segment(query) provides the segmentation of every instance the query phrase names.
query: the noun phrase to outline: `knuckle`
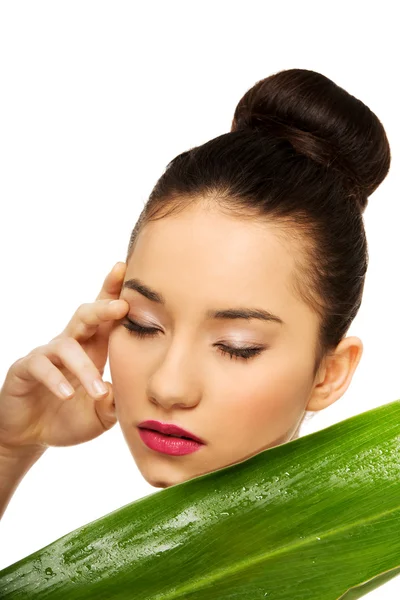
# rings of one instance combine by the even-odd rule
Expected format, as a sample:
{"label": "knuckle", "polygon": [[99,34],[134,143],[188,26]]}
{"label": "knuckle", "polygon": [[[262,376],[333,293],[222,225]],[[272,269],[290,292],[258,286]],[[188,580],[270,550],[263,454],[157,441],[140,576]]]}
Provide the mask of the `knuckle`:
{"label": "knuckle", "polygon": [[44,350],[45,352],[46,345],[41,345],[32,349],[26,356],[27,357],[34,356],[38,354],[43,353]]}
{"label": "knuckle", "polygon": [[44,363],[43,368],[43,374],[44,378],[48,381],[52,381],[54,383],[58,382],[58,381],[60,377],[60,373],[58,369],[53,364],[50,360],[47,360],[45,365]]}
{"label": "knuckle", "polygon": [[90,303],[82,303],[78,308],[76,311],[76,315],[80,317],[83,312],[84,314],[87,310],[88,306],[90,306]]}
{"label": "knuckle", "polygon": [[10,368],[12,368],[19,365],[20,364],[24,361],[26,360],[26,356],[24,356],[19,358],[13,362]]}
{"label": "knuckle", "polygon": [[26,362],[26,356],[22,357],[21,357],[14,361],[9,368],[7,374],[9,375],[14,373],[25,360]]}
{"label": "knuckle", "polygon": [[29,363],[36,358],[35,357],[42,353],[43,348],[44,347],[40,346],[36,348],[35,348],[29,352],[26,356],[21,359],[22,362],[22,360],[27,362],[28,363]]}
{"label": "knuckle", "polygon": [[64,351],[69,351],[74,350],[78,347],[80,347],[79,342],[72,337],[70,336],[65,336],[56,339],[52,341],[52,343],[58,352],[60,353]]}
{"label": "knuckle", "polygon": [[28,370],[31,370],[35,368],[41,360],[41,355],[37,352],[30,352],[26,357],[26,366]]}
{"label": "knuckle", "polygon": [[91,379],[92,377],[97,378],[98,376],[98,371],[90,359],[88,357],[82,361],[81,367],[81,371],[82,375]]}
{"label": "knuckle", "polygon": [[91,360],[79,342],[75,338],[68,336],[59,339],[56,343],[58,351],[57,352],[61,358],[67,354],[73,353],[74,355],[73,359],[79,362],[81,372],[83,371],[88,373],[92,372],[96,368]]}

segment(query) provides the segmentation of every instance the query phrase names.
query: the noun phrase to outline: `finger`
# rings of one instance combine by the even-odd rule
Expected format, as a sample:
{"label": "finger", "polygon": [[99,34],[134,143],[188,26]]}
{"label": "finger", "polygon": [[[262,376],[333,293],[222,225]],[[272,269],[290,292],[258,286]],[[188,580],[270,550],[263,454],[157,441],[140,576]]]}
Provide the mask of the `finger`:
{"label": "finger", "polygon": [[103,397],[108,393],[108,389],[105,385],[100,372],[81,346],[75,339],[68,337],[60,337],[53,340],[45,346],[43,346],[41,351],[52,361],[61,362],[80,382],[90,396],[96,399]]}
{"label": "finger", "polygon": [[104,428],[104,430],[109,430],[117,421],[116,409],[115,409],[112,385],[110,382],[104,382],[107,386],[108,390],[108,394],[103,398],[97,401],[94,406],[98,417]]}
{"label": "finger", "polygon": [[86,303],[81,305],[74,314],[61,335],[56,337],[70,337],[80,342],[84,341],[92,337],[100,325],[109,322],[120,319],[129,311],[129,303],[122,299],[115,300],[115,303],[110,304],[111,301],[103,299],[92,303]]}
{"label": "finger", "polygon": [[[38,381],[50,390],[53,394],[61,399],[65,399],[74,395],[74,389],[58,368],[52,363],[48,357],[43,354],[36,353],[28,355],[16,362],[13,366],[13,372],[15,376],[24,382]],[[21,395],[27,392],[21,387]]]}
{"label": "finger", "polygon": [[105,279],[96,300],[111,299],[118,299],[120,295],[122,285],[126,270],[126,263],[122,262],[117,262],[112,269],[108,274]]}

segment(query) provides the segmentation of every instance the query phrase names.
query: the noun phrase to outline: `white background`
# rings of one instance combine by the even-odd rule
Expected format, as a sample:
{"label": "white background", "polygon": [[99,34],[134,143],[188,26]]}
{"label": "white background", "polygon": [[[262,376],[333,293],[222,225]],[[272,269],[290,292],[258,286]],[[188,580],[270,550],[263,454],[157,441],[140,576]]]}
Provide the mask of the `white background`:
{"label": "white background", "polygon": [[[335,2],[214,2],[35,1],[24,2],[13,0],[0,3],[0,187],[1,325],[0,370],[1,382],[13,361],[58,335],[79,305],[94,300],[108,271],[119,260],[124,260],[130,233],[155,182],[173,156],[228,131],[237,102],[255,82],[284,68],[306,68],[321,72],[367,104],[383,122],[391,145],[392,165],[388,177],[371,198],[364,217],[371,257],[362,306],[348,334],[362,338],[365,352],[349,389],[335,405],[318,414],[302,428],[302,435],[323,428],[355,414],[400,398],[399,349],[399,171],[400,125],[398,103],[398,33],[395,3]],[[80,526],[138,498],[160,491],[143,480],[130,454],[118,426],[91,442],[70,448],[51,448],[30,470],[15,493],[0,524],[0,569]],[[399,596],[399,577],[368,596],[381,599]],[[110,380],[108,364],[104,378]]]}

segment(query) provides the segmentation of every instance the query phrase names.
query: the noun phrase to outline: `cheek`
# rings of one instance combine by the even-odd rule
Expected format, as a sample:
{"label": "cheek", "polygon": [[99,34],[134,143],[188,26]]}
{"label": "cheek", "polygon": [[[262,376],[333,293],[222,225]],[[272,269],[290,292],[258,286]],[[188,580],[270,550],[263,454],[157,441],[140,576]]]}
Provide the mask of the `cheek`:
{"label": "cheek", "polygon": [[108,356],[111,376],[113,381],[113,387],[119,383],[120,379],[120,374],[123,373],[124,369],[121,362],[125,362],[125,355],[123,351],[124,344],[121,338],[120,332],[115,328],[110,334],[109,338],[108,349]]}
{"label": "cheek", "polygon": [[108,356],[114,396],[116,407],[121,417],[121,412],[126,412],[127,406],[131,405],[141,392],[142,387],[141,382],[143,379],[144,367],[141,363],[141,357],[143,357],[143,353],[136,351],[135,343],[128,338],[121,330],[115,329],[110,335],[108,349],[109,354]]}
{"label": "cheek", "polygon": [[241,433],[248,436],[250,431],[253,436],[259,428],[265,430],[266,424],[276,423],[279,413],[282,413],[284,405],[289,403],[287,388],[276,374],[270,374],[264,369],[251,369],[246,375],[244,366],[243,372],[229,379],[214,397],[222,399],[218,404],[221,413],[218,419],[220,423],[226,422],[226,431],[240,436]]}
{"label": "cheek", "polygon": [[218,437],[222,430],[226,440],[246,440],[252,439],[261,441],[270,435],[274,438],[282,433],[292,426],[294,421],[298,419],[304,408],[310,388],[310,383],[308,379],[308,365],[304,364],[303,360],[294,356],[290,357],[286,354],[280,356],[271,354],[257,365],[251,365],[238,366],[234,374],[223,378],[214,388],[211,396],[215,399],[214,408],[209,410],[215,415],[213,434]]}

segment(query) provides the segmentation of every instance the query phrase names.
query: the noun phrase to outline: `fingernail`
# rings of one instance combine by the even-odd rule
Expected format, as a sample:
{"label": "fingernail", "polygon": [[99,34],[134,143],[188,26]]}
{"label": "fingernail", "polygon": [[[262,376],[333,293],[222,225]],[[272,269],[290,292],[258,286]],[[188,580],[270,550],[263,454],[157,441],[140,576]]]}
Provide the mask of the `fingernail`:
{"label": "fingernail", "polygon": [[101,395],[107,392],[107,386],[106,386],[103,381],[99,380],[95,380],[93,383],[93,387],[96,393],[100,395]]}
{"label": "fingernail", "polygon": [[118,302],[118,300],[113,300],[108,303],[111,304]]}
{"label": "fingernail", "polygon": [[65,397],[68,397],[75,392],[71,385],[63,382],[59,384],[59,388],[61,392]]}

